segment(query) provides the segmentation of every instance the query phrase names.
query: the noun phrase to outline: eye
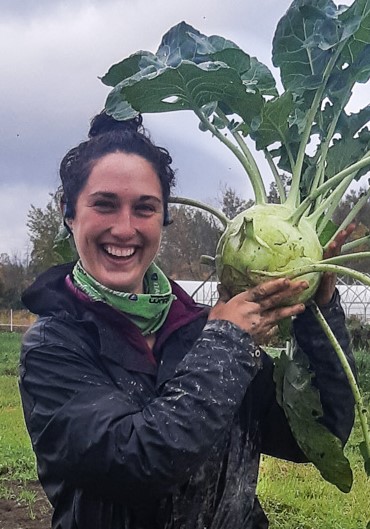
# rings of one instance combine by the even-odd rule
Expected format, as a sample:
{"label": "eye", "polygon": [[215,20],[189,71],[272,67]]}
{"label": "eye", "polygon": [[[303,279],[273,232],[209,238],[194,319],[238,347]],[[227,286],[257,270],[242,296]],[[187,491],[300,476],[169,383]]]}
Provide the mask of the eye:
{"label": "eye", "polygon": [[100,199],[98,200],[97,200],[93,203],[93,207],[98,210],[103,212],[112,211],[115,207],[115,206],[114,202],[108,200]]}
{"label": "eye", "polygon": [[153,204],[147,203],[141,203],[143,204],[138,204],[135,208],[135,209],[139,214],[144,216],[148,216],[157,211],[157,209]]}

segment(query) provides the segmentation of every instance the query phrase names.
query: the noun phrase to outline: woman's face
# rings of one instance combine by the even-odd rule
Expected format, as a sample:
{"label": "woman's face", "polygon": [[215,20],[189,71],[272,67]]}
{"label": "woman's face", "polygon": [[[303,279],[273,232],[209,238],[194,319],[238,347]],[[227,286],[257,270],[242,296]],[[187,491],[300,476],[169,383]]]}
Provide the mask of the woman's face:
{"label": "woman's face", "polygon": [[143,293],[143,278],[158,250],[160,243],[164,208],[161,185],[157,174],[150,163],[142,157],[135,154],[118,152],[105,155],[95,163],[87,181],[76,202],[75,217],[69,223],[82,264],[86,271],[102,284],[112,289],[126,292]]}

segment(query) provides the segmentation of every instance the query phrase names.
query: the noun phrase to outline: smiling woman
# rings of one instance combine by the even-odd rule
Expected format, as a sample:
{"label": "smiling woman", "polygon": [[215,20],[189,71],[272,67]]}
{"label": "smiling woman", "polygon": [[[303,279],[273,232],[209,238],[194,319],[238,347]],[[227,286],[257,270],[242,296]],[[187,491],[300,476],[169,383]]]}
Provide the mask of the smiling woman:
{"label": "smiling woman", "polygon": [[72,232],[81,263],[85,270],[101,283],[112,289],[133,293],[143,293],[143,280],[146,272],[156,255],[160,244],[164,207],[160,181],[151,164],[140,156],[119,152],[106,155],[97,161],[92,170],[88,181],[78,197],[75,218],[65,220]]}
{"label": "smiling woman", "polygon": [[[24,304],[39,318],[24,336],[21,356],[20,387],[26,423],[37,458],[39,478],[54,509],[53,529],[266,529],[269,525],[255,494],[261,452],[300,462],[308,461],[297,444],[275,394],[272,360],[258,347],[280,320],[294,315],[298,347],[308,355],[320,390],[323,412],[320,421],[344,443],[353,424],[353,404],[350,389],[332,347],[303,303],[287,306],[287,301],[307,288],[306,281],[272,280],[231,297],[224,291],[216,306],[209,310],[199,306],[154,263],[164,225],[169,224],[168,201],[174,176],[168,151],[153,144],[142,127],[141,117],[121,123],[102,113],[93,120],[89,139],[70,151],[61,162],[62,204],[66,227],[72,232],[80,260],[55,267],[42,274],[23,295]],[[333,285],[322,284],[331,302],[322,308],[351,362],[352,358],[344,317]]]}

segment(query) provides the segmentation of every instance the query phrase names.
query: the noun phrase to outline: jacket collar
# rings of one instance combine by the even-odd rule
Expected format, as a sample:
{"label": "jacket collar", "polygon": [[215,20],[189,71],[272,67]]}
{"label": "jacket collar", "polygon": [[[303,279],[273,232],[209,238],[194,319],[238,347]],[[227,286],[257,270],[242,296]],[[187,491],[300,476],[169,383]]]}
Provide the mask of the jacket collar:
{"label": "jacket collar", "polygon": [[[109,306],[99,302],[84,301],[75,295],[66,284],[66,278],[73,270],[74,262],[53,267],[40,276],[36,280],[23,294],[22,301],[29,310],[41,316],[58,315],[65,317],[72,317],[83,324],[93,323],[99,334],[100,344],[100,354],[127,369],[153,375],[158,374],[158,384],[171,377],[176,366],[184,354],[184,347],[179,347],[179,343],[170,348],[170,338],[180,327],[184,329],[181,340],[188,341],[190,345],[190,337],[186,338],[188,324],[200,320],[199,326],[203,326],[207,311],[205,307],[199,307],[176,283],[172,282],[173,291],[177,299],[173,302],[165,323],[157,335],[157,341],[153,352],[148,348],[144,339],[137,327],[125,316]],[[122,340],[126,341],[123,353]],[[165,361],[161,362],[163,353],[166,357]],[[157,361],[160,367],[158,372]],[[168,343],[168,347],[163,346]]]}

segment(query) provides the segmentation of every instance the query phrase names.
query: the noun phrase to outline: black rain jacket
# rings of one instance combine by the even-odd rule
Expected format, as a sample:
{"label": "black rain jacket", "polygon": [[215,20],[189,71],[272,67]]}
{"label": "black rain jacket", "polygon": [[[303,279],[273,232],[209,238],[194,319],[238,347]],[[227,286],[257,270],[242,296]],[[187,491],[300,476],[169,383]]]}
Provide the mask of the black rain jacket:
{"label": "black rain jacket", "polygon": [[[36,455],[39,478],[54,509],[52,528],[58,529],[266,529],[268,523],[255,495],[260,454],[264,453],[299,462],[307,461],[293,438],[283,412],[276,402],[272,362],[239,327],[225,321],[207,322],[206,314],[197,310],[192,300],[174,284],[174,289],[183,313],[192,315],[181,319],[157,340],[153,359],[135,347],[133,325],[112,310],[104,315],[104,310],[96,311],[96,305],[82,303],[65,285],[65,278],[72,268],[71,264],[55,267],[41,276],[24,294],[24,304],[40,317],[24,336],[20,370],[20,388],[26,423]],[[334,353],[310,312],[306,310],[294,323],[299,346],[308,354],[320,391],[324,414],[322,421],[345,443],[353,424],[353,400],[345,377]],[[340,343],[352,361],[344,318],[338,298],[323,310]]]}

